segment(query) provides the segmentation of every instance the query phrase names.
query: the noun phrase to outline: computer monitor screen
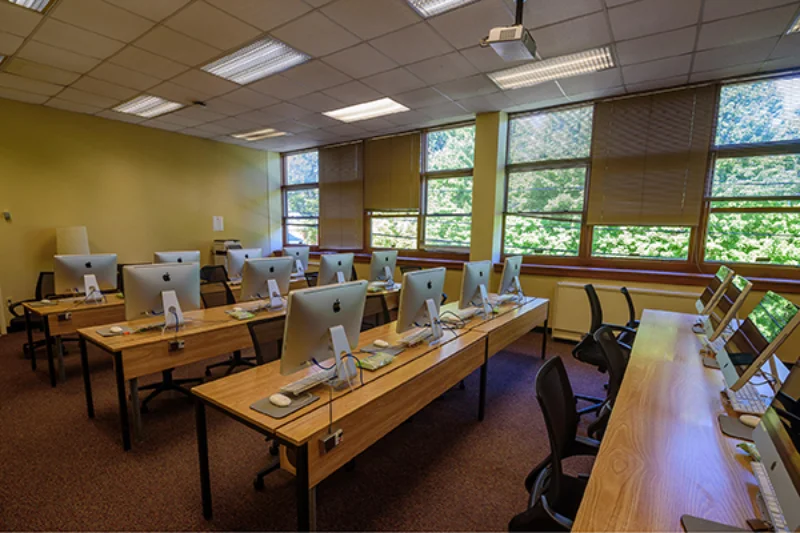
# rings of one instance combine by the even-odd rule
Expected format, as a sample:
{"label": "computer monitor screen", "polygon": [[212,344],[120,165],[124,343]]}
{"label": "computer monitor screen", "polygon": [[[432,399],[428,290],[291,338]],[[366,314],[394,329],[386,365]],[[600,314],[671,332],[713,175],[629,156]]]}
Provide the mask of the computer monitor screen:
{"label": "computer monitor screen", "polygon": [[[308,269],[309,256],[310,248],[307,246],[287,246],[283,248],[283,255],[288,257],[292,257],[295,261],[300,260],[304,270]],[[296,267],[293,267],[293,272],[297,272]]]}
{"label": "computer monitor screen", "polygon": [[739,324],[733,322],[738,312],[744,303],[752,287],[752,283],[748,280],[738,275],[733,277],[730,283],[717,302],[715,306],[711,309],[707,320],[704,325],[705,333],[709,341],[713,342],[718,338],[727,330],[734,331],[738,328]]}
{"label": "computer monitor screen", "polygon": [[514,278],[520,275],[521,266],[522,264],[522,256],[515,256],[513,257],[507,257],[505,260],[502,276],[498,291],[498,295],[503,295],[513,291]]}
{"label": "computer monitor screen", "polygon": [[200,263],[201,259],[201,255],[200,251],[169,251],[165,252],[154,252],[154,263],[158,264],[163,263]]}
{"label": "computer monitor screen", "polygon": [[201,308],[200,285],[200,268],[198,263],[186,264],[169,263],[169,264],[126,266],[123,270],[123,277],[126,290],[125,297],[125,310],[126,320],[133,320],[151,315],[163,315],[162,291],[175,291],[182,311],[187,311]]}
{"label": "computer monitor screen", "polygon": [[328,285],[338,283],[339,278],[338,273],[341,273],[344,280],[346,282],[351,280],[353,267],[354,253],[343,253],[341,254],[325,254],[320,256],[320,265],[318,277],[318,286]]}
{"label": "computer monitor screen", "polygon": [[480,305],[479,298],[480,294],[479,289],[482,284],[488,293],[491,270],[491,261],[470,262],[464,263],[462,274],[462,282],[458,308],[463,309]]}
{"label": "computer monitor screen", "polygon": [[269,258],[247,259],[244,265],[241,289],[241,300],[265,299],[270,297],[268,289],[268,280],[275,280],[278,286],[279,295],[287,295],[289,290],[293,259],[289,257],[273,257]]}
{"label": "computer monitor screen", "polygon": [[734,272],[723,264],[718,270],[710,283],[704,290],[700,297],[696,302],[696,308],[698,313],[702,315],[708,315],[713,307],[715,307],[719,300],[727,289],[734,276]]}
{"label": "computer monitor screen", "polygon": [[[373,252],[370,264],[370,276],[369,281],[387,281],[390,279],[394,279],[394,275],[398,253],[396,250],[387,250],[383,251],[377,251]],[[390,275],[388,279],[387,278],[386,269],[388,268]]]}
{"label": "computer monitor screen", "polygon": [[84,275],[95,275],[100,291],[111,291],[117,289],[117,254],[93,254],[91,255],[60,255],[54,256],[54,274],[55,290],[57,294],[84,293]]}
{"label": "computer monitor screen", "polygon": [[258,248],[256,249],[229,249],[227,252],[227,271],[230,280],[240,280],[242,276],[242,272],[246,259],[262,258],[262,250]]}
{"label": "computer monitor screen", "polygon": [[437,316],[433,318],[437,320],[445,281],[446,268],[435,268],[404,273],[403,277],[396,329],[397,333],[402,333],[416,327],[426,327],[430,325],[429,321],[430,317],[426,317],[426,302],[430,299],[434,301]]}
{"label": "computer monitor screen", "polygon": [[330,328],[341,325],[345,331],[350,348],[355,349],[358,345],[366,297],[368,283],[364,280],[347,283],[292,291],[289,295],[283,340],[280,368],[281,375],[288,375],[306,368],[314,358],[318,363],[332,358]]}

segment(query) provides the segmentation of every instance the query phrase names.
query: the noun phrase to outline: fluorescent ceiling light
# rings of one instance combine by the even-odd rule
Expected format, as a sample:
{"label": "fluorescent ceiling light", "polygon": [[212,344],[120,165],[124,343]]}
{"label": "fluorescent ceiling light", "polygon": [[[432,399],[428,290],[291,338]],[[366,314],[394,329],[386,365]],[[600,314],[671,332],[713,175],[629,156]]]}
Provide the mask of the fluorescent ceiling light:
{"label": "fluorescent ceiling light", "polygon": [[288,69],[309,60],[310,56],[298,51],[279,41],[271,38],[265,38],[249,45],[229,55],[202,67],[204,71],[243,85]]}
{"label": "fluorescent ceiling light", "polygon": [[20,6],[26,8],[39,12],[43,12],[50,2],[50,0],[8,0],[12,3]]}
{"label": "fluorescent ceiling light", "polygon": [[488,75],[501,89],[506,90],[536,85],[548,81],[566,78],[604,70],[614,67],[614,62],[609,48],[603,47],[596,49],[582,52],[533,62],[520,66],[491,73]]}
{"label": "fluorescent ceiling light", "polygon": [[423,17],[428,18],[457,8],[478,1],[476,0],[407,0],[412,7]]}
{"label": "fluorescent ceiling light", "polygon": [[788,31],[787,34],[795,33],[800,32],[800,17],[799,15]]}
{"label": "fluorescent ceiling light", "polygon": [[288,135],[287,133],[276,130],[273,127],[245,133],[233,134],[232,137],[249,141],[255,141]]}
{"label": "fluorescent ceiling light", "polygon": [[327,116],[343,122],[354,122],[378,117],[402,112],[409,111],[409,108],[402,105],[389,98],[385,98],[349,107],[322,113]]}
{"label": "fluorescent ceiling light", "polygon": [[156,117],[184,107],[184,105],[176,102],[169,101],[159,97],[146,95],[142,95],[134,99],[115,107],[113,111],[136,115],[141,117],[150,118]]}

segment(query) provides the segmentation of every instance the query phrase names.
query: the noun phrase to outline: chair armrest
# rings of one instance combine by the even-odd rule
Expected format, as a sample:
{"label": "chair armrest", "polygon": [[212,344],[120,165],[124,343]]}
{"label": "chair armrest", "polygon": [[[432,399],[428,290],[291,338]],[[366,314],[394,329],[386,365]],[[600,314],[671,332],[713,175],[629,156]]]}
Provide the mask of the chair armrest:
{"label": "chair armrest", "polygon": [[617,331],[628,333],[636,335],[637,331],[633,329],[626,326],[619,325],[613,324],[608,324],[604,323],[601,327],[607,327],[612,330]]}
{"label": "chair armrest", "polygon": [[561,526],[568,530],[571,530],[573,525],[573,521],[557,512],[550,506],[546,496],[544,493],[541,497],[542,504],[545,511],[549,516]]}
{"label": "chair armrest", "polygon": [[13,302],[9,303],[7,307],[8,310],[11,315],[16,318],[20,318],[24,316],[24,312],[23,315],[16,311],[16,307],[21,307],[25,303],[37,301],[34,299],[21,300],[23,301]]}
{"label": "chair armrest", "polygon": [[618,344],[624,349],[629,352],[633,351],[632,350],[632,346],[622,342],[618,341]]}
{"label": "chair armrest", "polygon": [[600,441],[587,437],[577,436],[575,440],[573,448],[570,452],[570,456],[576,456],[580,455],[589,456],[596,456],[599,451]]}

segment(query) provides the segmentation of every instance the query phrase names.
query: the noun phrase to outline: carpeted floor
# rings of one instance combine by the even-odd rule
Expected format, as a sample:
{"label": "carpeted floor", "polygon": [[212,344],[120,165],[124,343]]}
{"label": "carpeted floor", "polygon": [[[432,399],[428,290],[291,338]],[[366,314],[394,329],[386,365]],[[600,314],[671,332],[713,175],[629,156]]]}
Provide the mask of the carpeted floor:
{"label": "carpeted floor", "polygon": [[[189,400],[175,396],[156,400],[144,420],[144,440],[126,454],[120,446],[114,381],[109,358],[98,352],[90,351],[97,418],[87,419],[76,344],[69,345],[68,382],[53,389],[48,386],[45,362],[35,374],[20,356],[24,334],[0,337],[0,528],[8,530],[180,530],[293,530],[296,524],[293,477],[281,471],[267,478],[264,492],[253,490],[253,476],[268,460],[267,445],[257,434],[211,409],[208,420],[214,519],[207,523],[201,513],[193,408]],[[490,361],[486,420],[481,424],[476,420],[478,372],[468,378],[466,390],[452,389],[357,458],[355,471],[340,470],[317,488],[319,530],[505,530],[511,517],[525,508],[527,495],[522,482],[531,468],[546,455],[550,445],[532,385],[541,362],[538,356],[541,336],[530,334]],[[603,374],[571,358],[569,344],[550,342],[548,356],[562,355],[575,391],[602,396]],[[181,370],[180,375],[202,375],[204,364]]]}

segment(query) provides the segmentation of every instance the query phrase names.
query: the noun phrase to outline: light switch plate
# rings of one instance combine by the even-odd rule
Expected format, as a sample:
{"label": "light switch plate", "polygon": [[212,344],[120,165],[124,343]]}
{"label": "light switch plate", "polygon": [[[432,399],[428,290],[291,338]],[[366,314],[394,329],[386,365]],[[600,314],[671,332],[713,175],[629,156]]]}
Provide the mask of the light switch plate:
{"label": "light switch plate", "polygon": [[220,232],[224,231],[224,218],[221,216],[213,216],[213,231],[216,232]]}

